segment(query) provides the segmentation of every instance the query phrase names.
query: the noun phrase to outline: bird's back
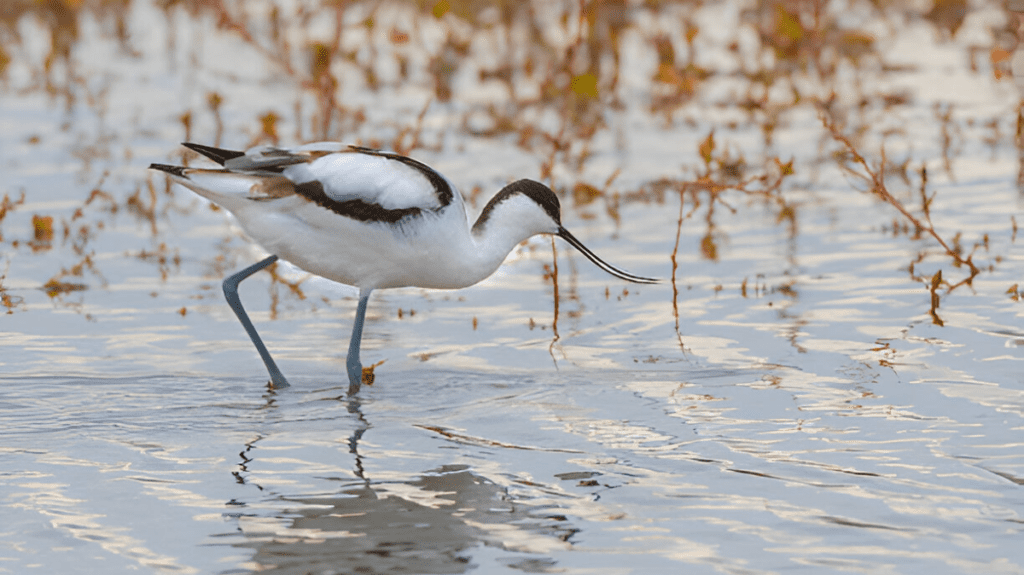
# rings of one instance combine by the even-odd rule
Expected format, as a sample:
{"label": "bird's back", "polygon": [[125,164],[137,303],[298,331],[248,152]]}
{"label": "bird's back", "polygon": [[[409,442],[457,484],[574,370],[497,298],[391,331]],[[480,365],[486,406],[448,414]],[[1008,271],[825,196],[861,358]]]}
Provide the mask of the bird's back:
{"label": "bird's back", "polygon": [[452,258],[459,258],[473,250],[462,197],[446,178],[422,163],[395,154],[332,143],[317,143],[289,149],[261,147],[242,153],[203,147],[199,151],[224,165],[222,169],[196,169],[153,166],[170,173],[173,179],[232,212],[248,235],[267,250],[309,272],[350,285],[375,288],[409,286],[434,287],[462,287],[470,284]]}

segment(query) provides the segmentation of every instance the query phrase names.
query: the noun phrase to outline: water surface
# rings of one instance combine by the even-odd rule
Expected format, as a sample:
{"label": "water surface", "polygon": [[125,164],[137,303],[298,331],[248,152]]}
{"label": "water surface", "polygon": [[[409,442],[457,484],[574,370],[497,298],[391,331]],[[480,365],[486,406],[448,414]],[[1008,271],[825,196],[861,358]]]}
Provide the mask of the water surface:
{"label": "water surface", "polygon": [[[792,3],[583,3],[511,5],[500,10],[472,2],[319,5],[305,2],[163,4],[97,1],[58,8],[27,2],[0,11],[0,198],[0,382],[0,572],[321,573],[573,573],[764,572],[1024,573],[1024,387],[1020,249],[1022,147],[1016,135],[1021,101],[1009,66],[1016,47],[1016,15],[991,2],[962,13],[950,2],[925,11],[855,2],[814,10]],[[563,196],[563,223],[604,259],[640,275],[667,278],[661,285],[638,286],[611,279],[563,244],[539,237],[520,247],[496,275],[475,287],[449,292],[407,289],[375,292],[368,313],[362,360],[379,365],[375,384],[349,399],[343,369],[356,292],[282,265],[243,283],[242,299],[293,387],[275,391],[219,290],[223,276],[263,257],[227,216],[144,167],[182,161],[181,140],[235,148],[321,139],[349,141],[407,152],[447,174],[478,210],[501,185],[520,176],[546,180]]]}

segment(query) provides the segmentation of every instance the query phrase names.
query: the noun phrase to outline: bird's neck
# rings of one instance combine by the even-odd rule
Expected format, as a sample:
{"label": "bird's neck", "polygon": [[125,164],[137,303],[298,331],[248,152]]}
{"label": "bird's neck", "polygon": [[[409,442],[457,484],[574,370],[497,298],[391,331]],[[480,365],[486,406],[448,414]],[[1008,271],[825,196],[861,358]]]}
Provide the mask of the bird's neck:
{"label": "bird's neck", "polygon": [[473,283],[479,282],[493,274],[501,265],[513,249],[520,243],[529,238],[532,234],[524,233],[523,228],[515,226],[512,222],[499,219],[492,219],[481,225],[474,225],[471,231],[471,243],[473,254],[468,254],[464,261],[474,272],[468,275],[476,276]]}

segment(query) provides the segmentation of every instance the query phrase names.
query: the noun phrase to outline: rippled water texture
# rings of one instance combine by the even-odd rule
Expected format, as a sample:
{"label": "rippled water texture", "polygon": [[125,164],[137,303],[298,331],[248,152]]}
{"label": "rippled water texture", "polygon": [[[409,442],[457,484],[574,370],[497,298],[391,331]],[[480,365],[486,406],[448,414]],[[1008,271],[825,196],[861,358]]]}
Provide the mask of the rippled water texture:
{"label": "rippled water texture", "polygon": [[[1024,573],[1024,343],[1020,233],[1024,158],[1016,2],[693,2],[297,2],[13,1],[0,3],[0,492],[0,573],[680,573]],[[281,265],[242,284],[242,299],[293,387],[270,391],[262,364],[219,292],[224,275],[266,256],[243,237],[228,215],[145,168],[152,162],[206,164],[177,145],[182,140],[233,148],[326,139],[387,148],[414,156],[449,176],[477,212],[503,184],[521,176],[547,181],[561,194],[564,225],[605,259],[639,275],[667,278],[654,287],[620,283],[558,241],[538,237],[518,248],[495,277],[454,293],[407,289],[375,292],[368,313],[362,360],[377,364],[375,385],[348,399],[343,369],[356,292]]]}

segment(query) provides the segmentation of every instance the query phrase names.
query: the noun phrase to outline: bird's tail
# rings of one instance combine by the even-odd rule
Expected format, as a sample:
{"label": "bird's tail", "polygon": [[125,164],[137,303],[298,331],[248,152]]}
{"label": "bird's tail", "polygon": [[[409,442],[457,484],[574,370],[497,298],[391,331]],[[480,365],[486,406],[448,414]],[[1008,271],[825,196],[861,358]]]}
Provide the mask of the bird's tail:
{"label": "bird's tail", "polygon": [[250,201],[272,199],[293,193],[293,184],[282,176],[276,175],[239,173],[221,169],[192,168],[155,163],[150,165],[150,169],[161,171],[167,174],[171,180],[184,186],[213,202],[231,211],[246,204]]}

